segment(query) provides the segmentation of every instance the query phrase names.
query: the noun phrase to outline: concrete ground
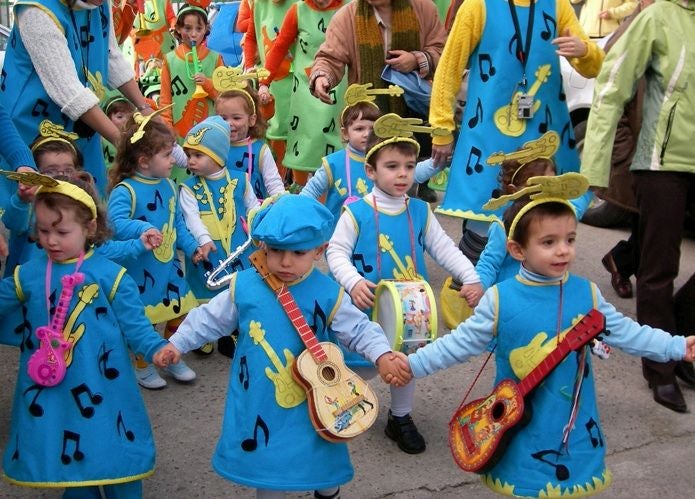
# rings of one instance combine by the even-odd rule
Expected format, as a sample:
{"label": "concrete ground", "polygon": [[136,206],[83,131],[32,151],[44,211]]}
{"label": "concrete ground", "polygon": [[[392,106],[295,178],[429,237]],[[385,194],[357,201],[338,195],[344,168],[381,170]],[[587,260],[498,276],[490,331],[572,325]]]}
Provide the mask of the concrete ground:
{"label": "concrete ground", "polygon": [[[642,377],[639,359],[615,351],[609,360],[594,362],[609,464],[614,476],[613,486],[602,496],[609,498],[671,498],[692,497],[695,483],[695,418],[692,413],[677,414],[653,402],[650,391]],[[387,387],[379,382],[373,383],[382,403],[379,418],[372,429],[350,443],[355,479],[342,487],[342,498],[388,498],[409,499],[470,497],[487,498],[496,496],[479,483],[477,475],[462,472],[454,463],[447,446],[447,424],[481,366],[482,357],[418,382],[413,416],[428,445],[427,452],[415,456],[403,454],[383,433],[389,397]],[[187,362],[199,375],[193,385],[178,384],[171,379],[167,389],[157,392],[143,391],[154,429],[158,451],[157,471],[144,485],[146,498],[181,498],[254,497],[253,491],[224,480],[211,471],[210,460],[218,436],[228,373],[229,360],[216,353],[206,358],[188,355]],[[622,230],[602,229],[580,225],[578,241],[578,257],[573,271],[595,280],[608,300],[626,314],[634,316],[634,300],[619,299],[610,287],[609,274],[601,267],[600,258],[626,233]],[[5,445],[17,363],[15,351],[7,347],[0,347],[0,427],[0,439]],[[26,489],[0,482],[0,498],[60,497],[62,490]],[[686,240],[683,245],[679,286],[695,271],[695,240]],[[470,397],[482,396],[488,393],[492,385],[494,367],[488,365]],[[432,287],[437,294],[446,275],[430,261]],[[458,240],[460,229],[459,220],[439,217],[447,232]],[[695,390],[684,389],[686,400],[695,411]],[[293,494],[289,497],[311,497],[307,494]]]}

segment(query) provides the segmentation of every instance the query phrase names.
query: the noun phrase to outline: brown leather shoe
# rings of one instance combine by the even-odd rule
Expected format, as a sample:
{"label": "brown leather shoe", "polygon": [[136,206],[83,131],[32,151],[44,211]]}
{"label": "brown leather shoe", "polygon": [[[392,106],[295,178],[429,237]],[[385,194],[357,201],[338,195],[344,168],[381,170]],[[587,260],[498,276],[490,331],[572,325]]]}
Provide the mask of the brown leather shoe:
{"label": "brown leather shoe", "polygon": [[675,375],[682,381],[691,388],[695,388],[695,369],[692,363],[684,361],[680,361],[676,366],[674,370]]}
{"label": "brown leather shoe", "polygon": [[656,402],[676,412],[683,413],[687,412],[687,406],[681,391],[677,383],[669,383],[671,384],[659,385],[654,385],[652,389],[653,391],[653,397]]}
{"label": "brown leather shoe", "polygon": [[619,272],[612,255],[609,251],[602,259],[601,261],[604,267],[611,275],[611,285],[618,295],[619,297],[627,299],[633,297],[633,292],[632,285],[629,278],[624,278]]}

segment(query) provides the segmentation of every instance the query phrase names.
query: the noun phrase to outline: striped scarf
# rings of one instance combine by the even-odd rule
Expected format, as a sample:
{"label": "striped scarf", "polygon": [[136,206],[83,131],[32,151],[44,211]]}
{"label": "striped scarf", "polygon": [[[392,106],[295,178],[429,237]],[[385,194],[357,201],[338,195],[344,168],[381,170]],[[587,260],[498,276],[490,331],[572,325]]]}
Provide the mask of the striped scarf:
{"label": "striped scarf", "polygon": [[[356,37],[358,41],[360,64],[360,83],[372,83],[375,88],[386,88],[386,83],[380,78],[385,64],[384,59],[385,54],[382,36],[373,10],[366,0],[358,0],[355,22]],[[421,50],[419,33],[420,27],[414,11],[409,0],[392,0],[391,5],[392,12],[391,19],[391,49],[397,49],[407,51],[414,51]],[[377,96],[377,104],[383,113],[393,112],[403,116],[406,110],[405,103],[402,97]]]}

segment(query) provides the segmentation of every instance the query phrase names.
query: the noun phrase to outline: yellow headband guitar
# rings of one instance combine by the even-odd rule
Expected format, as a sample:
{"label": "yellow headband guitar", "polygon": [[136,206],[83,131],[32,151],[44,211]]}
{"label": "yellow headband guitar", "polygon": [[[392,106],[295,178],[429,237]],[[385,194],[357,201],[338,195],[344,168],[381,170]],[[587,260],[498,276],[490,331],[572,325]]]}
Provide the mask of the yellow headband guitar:
{"label": "yellow headband guitar", "polygon": [[41,138],[36,141],[31,147],[31,151],[33,152],[42,145],[48,142],[56,141],[66,143],[76,152],[76,150],[73,142],[79,139],[79,135],[73,132],[65,131],[64,126],[56,124],[48,120],[43,120],[39,126],[39,134]]}
{"label": "yellow headband guitar", "polygon": [[415,144],[418,154],[420,148],[419,143],[412,137],[414,133],[426,133],[432,136],[444,136],[450,134],[445,128],[438,128],[422,125],[423,121],[418,118],[403,118],[393,112],[382,116],[374,122],[374,134],[381,138],[386,139],[373,146],[367,153],[365,157],[365,162],[369,162],[369,158],[383,146],[400,142],[405,142]]}
{"label": "yellow headband guitar", "polygon": [[247,90],[248,80],[256,81],[270,77],[270,71],[262,67],[254,69],[255,71],[242,72],[241,68],[225,66],[220,66],[213,71],[212,78],[212,82],[215,89],[221,92],[229,90],[233,90],[241,92],[247,97],[252,109],[252,114],[256,114],[256,108],[254,100]]}

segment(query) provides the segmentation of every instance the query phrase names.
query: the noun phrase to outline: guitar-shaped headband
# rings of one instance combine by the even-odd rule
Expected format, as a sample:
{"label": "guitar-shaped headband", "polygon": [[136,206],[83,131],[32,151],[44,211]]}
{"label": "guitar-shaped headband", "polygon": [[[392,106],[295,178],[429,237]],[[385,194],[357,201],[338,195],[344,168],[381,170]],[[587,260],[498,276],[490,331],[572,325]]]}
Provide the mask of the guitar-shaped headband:
{"label": "guitar-shaped headband", "polygon": [[140,140],[144,135],[144,129],[151,119],[162,112],[172,107],[173,103],[169,105],[161,108],[157,110],[146,116],[139,112],[135,112],[133,115],[133,119],[138,126],[138,128],[135,133],[131,136],[130,143],[133,144]]}
{"label": "guitar-shaped headband", "polygon": [[232,90],[245,90],[247,85],[247,80],[260,80],[270,77],[270,71],[264,68],[257,68],[255,71],[243,72],[240,68],[228,66],[220,66],[213,71],[212,78],[212,82],[215,89],[219,91]]}
{"label": "guitar-shaped headband", "polygon": [[404,92],[403,88],[397,85],[389,85],[388,88],[370,88],[374,85],[371,83],[365,84],[352,84],[345,90],[344,98],[346,107],[355,105],[360,102],[364,102],[373,103],[378,95],[401,96]]}
{"label": "guitar-shaped headband", "polygon": [[418,118],[403,118],[394,113],[389,113],[384,115],[375,121],[373,131],[379,137],[384,138],[411,137],[415,133],[425,133],[434,136],[445,136],[449,134],[449,131],[443,128],[427,126],[422,126],[423,120]]}
{"label": "guitar-shaped headband", "polygon": [[64,126],[54,123],[49,120],[43,120],[39,126],[39,134],[40,138],[33,143],[31,147],[33,153],[38,147],[47,142],[58,141],[68,144],[74,151],[75,149],[73,142],[79,139],[79,135],[73,132],[69,132],[65,130]]}
{"label": "guitar-shaped headband", "polygon": [[488,165],[496,165],[508,160],[516,160],[522,166],[536,159],[542,158],[549,159],[553,157],[559,148],[560,140],[558,133],[554,131],[548,131],[537,139],[526,142],[519,150],[509,153],[505,153],[501,151],[491,154],[486,161]]}
{"label": "guitar-shaped headband", "polygon": [[38,186],[53,187],[58,185],[58,181],[51,177],[46,175],[43,175],[37,172],[26,172],[28,171],[21,172],[0,170],[0,175],[4,176],[10,180],[19,182],[25,185],[34,186]]}
{"label": "guitar-shaped headband", "polygon": [[538,205],[545,200],[565,200],[574,199],[579,197],[586,193],[589,187],[589,180],[584,176],[575,172],[571,172],[556,176],[538,176],[532,177],[527,181],[527,186],[512,194],[505,195],[489,200],[482,208],[486,210],[496,210],[508,203],[527,195]]}

